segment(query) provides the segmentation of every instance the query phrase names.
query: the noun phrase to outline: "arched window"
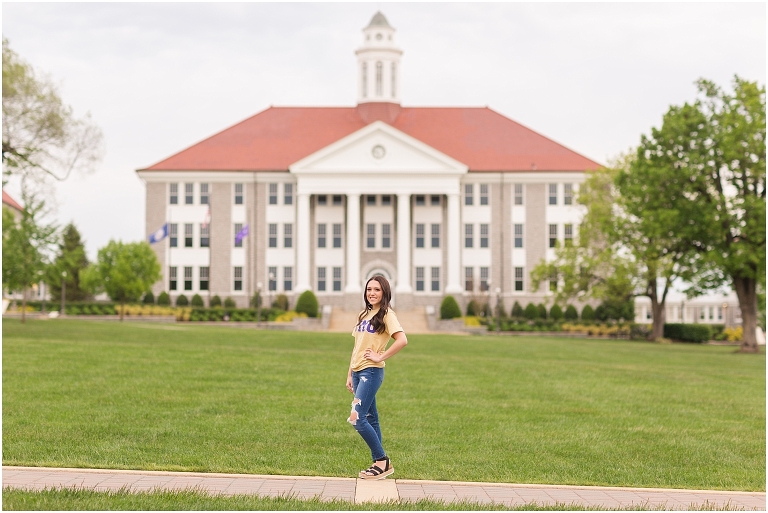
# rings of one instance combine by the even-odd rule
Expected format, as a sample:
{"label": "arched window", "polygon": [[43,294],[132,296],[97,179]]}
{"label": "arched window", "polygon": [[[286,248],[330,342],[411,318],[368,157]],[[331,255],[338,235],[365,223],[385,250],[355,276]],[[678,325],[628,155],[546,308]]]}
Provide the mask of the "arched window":
{"label": "arched window", "polygon": [[396,98],[396,64],[393,62],[391,65],[391,94],[392,98]]}
{"label": "arched window", "polygon": [[363,98],[367,97],[367,64],[363,61],[362,66],[361,72],[362,96]]}
{"label": "arched window", "polygon": [[383,80],[383,66],[382,62],[376,62],[376,96],[382,96]]}

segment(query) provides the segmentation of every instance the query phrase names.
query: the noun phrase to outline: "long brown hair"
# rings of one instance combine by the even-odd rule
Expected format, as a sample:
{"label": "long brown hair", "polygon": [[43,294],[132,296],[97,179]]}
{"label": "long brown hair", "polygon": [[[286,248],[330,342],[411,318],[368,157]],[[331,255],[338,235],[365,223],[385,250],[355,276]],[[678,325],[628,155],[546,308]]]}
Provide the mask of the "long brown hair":
{"label": "long brown hair", "polygon": [[391,299],[391,288],[386,278],[381,275],[375,275],[367,281],[363,291],[363,296],[366,307],[360,314],[358,320],[358,325],[362,322],[365,316],[372,310],[373,306],[367,299],[367,286],[372,281],[377,281],[381,287],[382,291],[382,297],[379,310],[370,321],[370,323],[376,333],[380,334],[384,332],[386,328],[384,320],[389,308]]}

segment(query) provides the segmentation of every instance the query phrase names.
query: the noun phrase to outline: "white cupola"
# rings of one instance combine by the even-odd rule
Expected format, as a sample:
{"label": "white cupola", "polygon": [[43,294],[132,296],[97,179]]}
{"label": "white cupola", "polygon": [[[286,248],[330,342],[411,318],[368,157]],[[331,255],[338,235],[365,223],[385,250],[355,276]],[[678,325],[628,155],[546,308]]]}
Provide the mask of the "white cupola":
{"label": "white cupola", "polygon": [[363,29],[364,38],[363,45],[355,52],[358,58],[358,104],[374,102],[400,103],[400,59],[403,52],[397,46],[394,41],[395,28],[391,27],[382,13],[378,11],[373,17],[367,27]]}

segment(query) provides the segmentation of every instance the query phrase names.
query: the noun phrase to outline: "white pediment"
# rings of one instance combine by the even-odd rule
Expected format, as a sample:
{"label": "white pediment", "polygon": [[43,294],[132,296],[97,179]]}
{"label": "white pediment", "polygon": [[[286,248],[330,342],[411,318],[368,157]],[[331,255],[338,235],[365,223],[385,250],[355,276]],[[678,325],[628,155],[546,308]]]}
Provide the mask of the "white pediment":
{"label": "white pediment", "polygon": [[411,173],[445,175],[457,175],[466,173],[468,169],[466,165],[381,121],[376,121],[357,131],[289,166],[290,173],[311,175],[320,174],[357,174],[361,175],[382,173],[407,174]]}

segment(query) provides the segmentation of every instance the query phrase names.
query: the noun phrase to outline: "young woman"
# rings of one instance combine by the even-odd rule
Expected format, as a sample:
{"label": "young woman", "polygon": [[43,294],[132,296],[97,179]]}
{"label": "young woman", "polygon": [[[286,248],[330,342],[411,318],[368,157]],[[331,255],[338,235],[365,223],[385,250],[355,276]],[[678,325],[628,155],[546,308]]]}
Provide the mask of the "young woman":
{"label": "young woman", "polygon": [[[360,472],[359,477],[363,479],[382,479],[394,473],[394,469],[382,446],[382,437],[376,405],[376,394],[384,379],[384,361],[396,354],[407,344],[407,338],[394,313],[390,308],[391,292],[388,281],[382,276],[376,275],[367,281],[364,293],[365,309],[359,316],[358,322],[352,333],[355,338],[355,344],[352,355],[346,383],[347,389],[354,394],[351,413],[348,419],[369,446],[373,462],[372,466]],[[386,350],[390,338],[394,338],[394,343]]]}

